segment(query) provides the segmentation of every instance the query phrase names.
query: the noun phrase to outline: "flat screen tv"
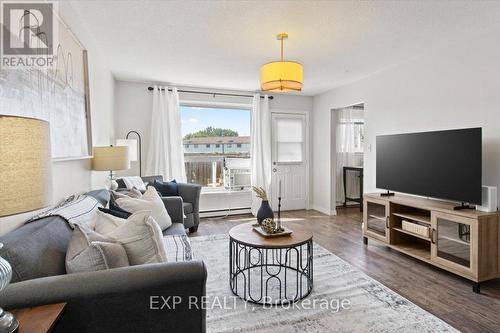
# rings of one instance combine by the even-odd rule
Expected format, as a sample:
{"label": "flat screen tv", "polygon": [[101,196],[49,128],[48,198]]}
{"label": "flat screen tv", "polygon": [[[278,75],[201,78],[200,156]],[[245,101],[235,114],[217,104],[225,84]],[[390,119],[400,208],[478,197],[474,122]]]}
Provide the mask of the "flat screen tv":
{"label": "flat screen tv", "polygon": [[377,136],[376,141],[376,187],[381,189],[474,204],[481,204],[482,176],[482,128],[468,128],[462,129]]}

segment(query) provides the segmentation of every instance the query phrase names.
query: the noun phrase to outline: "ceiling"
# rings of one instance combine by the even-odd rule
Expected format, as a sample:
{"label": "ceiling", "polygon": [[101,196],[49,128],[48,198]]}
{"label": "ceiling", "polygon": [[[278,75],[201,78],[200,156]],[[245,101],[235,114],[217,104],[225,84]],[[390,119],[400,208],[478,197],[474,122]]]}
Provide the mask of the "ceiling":
{"label": "ceiling", "polygon": [[259,90],[259,69],[262,64],[279,59],[279,45],[274,36],[280,32],[289,32],[289,40],[285,42],[285,59],[301,62],[304,66],[304,95],[314,95],[344,84],[355,81],[391,66],[423,54],[444,44],[455,43],[475,34],[487,33],[492,27],[499,24],[500,3],[473,1],[249,1],[73,1],[63,2],[82,22],[117,79],[168,83],[180,85],[251,91]]}

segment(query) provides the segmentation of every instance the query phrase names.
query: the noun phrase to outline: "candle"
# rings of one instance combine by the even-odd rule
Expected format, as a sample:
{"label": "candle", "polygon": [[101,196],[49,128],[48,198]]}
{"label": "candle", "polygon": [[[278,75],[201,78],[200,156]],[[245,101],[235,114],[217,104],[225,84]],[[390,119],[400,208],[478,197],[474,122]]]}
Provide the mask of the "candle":
{"label": "candle", "polygon": [[281,178],[279,181],[279,195],[278,195],[281,199]]}

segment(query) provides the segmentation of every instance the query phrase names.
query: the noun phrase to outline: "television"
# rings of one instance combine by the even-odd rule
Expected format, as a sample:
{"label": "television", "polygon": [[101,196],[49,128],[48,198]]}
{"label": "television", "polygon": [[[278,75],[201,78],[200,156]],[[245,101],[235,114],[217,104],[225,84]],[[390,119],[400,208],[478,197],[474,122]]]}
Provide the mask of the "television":
{"label": "television", "polygon": [[473,204],[482,204],[482,128],[477,128],[461,129],[376,136],[376,187],[380,189]]}

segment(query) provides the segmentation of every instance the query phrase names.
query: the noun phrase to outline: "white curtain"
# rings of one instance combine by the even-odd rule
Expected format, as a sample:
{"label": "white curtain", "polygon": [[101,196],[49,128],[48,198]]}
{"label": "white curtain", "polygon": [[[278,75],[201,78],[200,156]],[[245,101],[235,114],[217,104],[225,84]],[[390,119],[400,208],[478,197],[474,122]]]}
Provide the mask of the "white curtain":
{"label": "white curtain", "polygon": [[179,182],[186,182],[186,175],[185,170],[180,117],[179,110],[179,96],[176,88],[172,88],[170,92],[168,87],[158,86],[154,86],[153,95],[153,104],[149,145],[147,156],[146,175],[162,175],[165,180],[175,179]]}
{"label": "white curtain", "polygon": [[[271,160],[271,116],[269,108],[269,100],[267,94],[262,99],[260,94],[254,94],[251,118],[251,181],[252,186],[263,187],[270,196],[272,163]],[[257,198],[253,193],[252,206],[252,212],[255,216],[260,205],[261,200]]]}
{"label": "white curtain", "polygon": [[[363,119],[362,111],[353,107],[349,107],[337,110],[336,139],[336,198],[337,204],[344,203],[344,197],[343,166],[358,167],[362,166],[362,153],[356,153],[355,137],[355,122]],[[355,198],[359,197],[359,183],[358,172],[350,172],[348,171],[346,176],[347,184],[347,193],[348,197]]]}

